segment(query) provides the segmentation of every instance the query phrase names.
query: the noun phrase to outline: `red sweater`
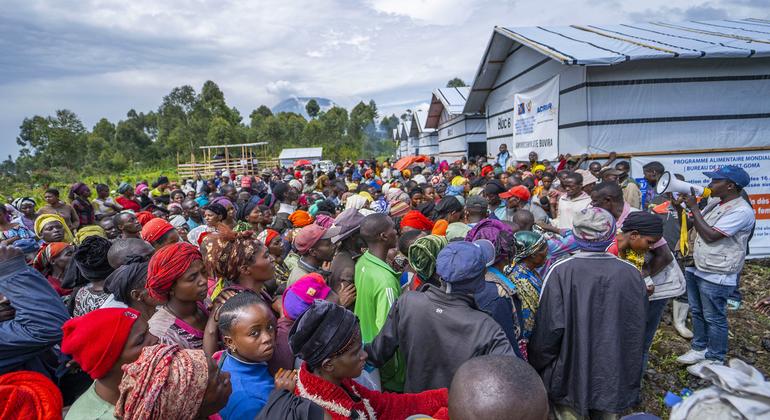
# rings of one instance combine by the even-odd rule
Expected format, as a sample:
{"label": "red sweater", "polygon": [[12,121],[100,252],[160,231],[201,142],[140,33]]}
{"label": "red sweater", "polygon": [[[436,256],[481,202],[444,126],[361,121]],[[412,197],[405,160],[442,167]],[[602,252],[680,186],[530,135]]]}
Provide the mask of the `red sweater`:
{"label": "red sweater", "polygon": [[[352,410],[356,411],[361,419],[402,420],[412,415],[419,414],[432,415],[441,409],[447,406],[448,393],[446,388],[442,389],[425,391],[417,394],[400,394],[379,392],[371,390],[349,379],[343,381],[342,386],[337,386],[314,374],[309,371],[305,362],[299,372],[294,394],[310,400],[323,408],[336,420],[350,419]],[[351,394],[358,396],[357,401],[352,400]]]}
{"label": "red sweater", "polygon": [[125,210],[132,210],[138,213],[141,209],[139,203],[133,200],[128,199],[122,196],[118,196],[115,200],[118,204],[122,206]]}

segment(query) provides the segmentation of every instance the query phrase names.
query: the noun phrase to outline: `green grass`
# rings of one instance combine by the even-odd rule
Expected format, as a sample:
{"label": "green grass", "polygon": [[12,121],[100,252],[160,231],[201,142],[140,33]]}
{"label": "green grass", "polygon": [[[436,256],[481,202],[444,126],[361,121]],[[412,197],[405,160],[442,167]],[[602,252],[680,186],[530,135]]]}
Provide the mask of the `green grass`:
{"label": "green grass", "polygon": [[151,183],[161,175],[165,175],[174,182],[178,177],[176,167],[169,165],[148,167],[136,167],[117,173],[81,174],[69,168],[52,168],[44,173],[31,175],[35,181],[29,182],[24,182],[8,177],[0,177],[0,201],[9,202],[14,198],[30,196],[37,201],[39,207],[42,206],[44,190],[48,188],[58,188],[63,199],[67,202],[66,196],[71,185],[76,182],[83,182],[92,187],[96,184],[101,183],[107,184],[114,191],[121,182],[128,182],[134,185],[139,181],[145,180]]}

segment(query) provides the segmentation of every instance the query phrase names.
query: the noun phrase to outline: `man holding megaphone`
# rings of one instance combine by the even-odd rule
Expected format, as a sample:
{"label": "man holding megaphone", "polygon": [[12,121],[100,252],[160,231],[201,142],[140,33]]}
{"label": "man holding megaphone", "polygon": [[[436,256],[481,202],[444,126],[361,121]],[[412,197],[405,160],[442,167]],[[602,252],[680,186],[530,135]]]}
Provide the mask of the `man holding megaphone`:
{"label": "man holding megaphone", "polygon": [[[692,215],[695,233],[693,253],[695,266],[687,268],[685,273],[688,297],[693,323],[693,337],[690,350],[676,360],[683,364],[724,364],[728,343],[727,299],[735,288],[738,276],[743,266],[747,250],[748,240],[755,222],[754,210],[741,196],[741,192],[751,181],[746,171],[736,166],[726,166],[712,172],[703,172],[712,180],[708,186],[711,198],[704,209],[700,211],[696,198],[699,192],[694,186],[690,186],[690,194],[686,194],[685,203]],[[698,368],[690,367],[687,371],[696,372]],[[678,182],[679,189],[685,183]]]}

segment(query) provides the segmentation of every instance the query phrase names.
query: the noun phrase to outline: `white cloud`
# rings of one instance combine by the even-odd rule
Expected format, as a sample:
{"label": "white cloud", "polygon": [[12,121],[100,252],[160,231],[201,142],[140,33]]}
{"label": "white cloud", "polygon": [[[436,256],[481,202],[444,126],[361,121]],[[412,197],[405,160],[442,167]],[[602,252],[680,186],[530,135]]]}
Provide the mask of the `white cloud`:
{"label": "white cloud", "polygon": [[199,90],[205,80],[214,80],[222,89],[228,102],[246,115],[261,104],[271,106],[291,95],[325,96],[346,107],[374,98],[383,110],[401,115],[397,108],[416,108],[430,98],[431,91],[457,75],[470,84],[494,25],[513,26],[612,23],[635,20],[660,19],[672,20],[728,14],[733,17],[770,18],[765,0],[650,0],[641,3],[612,0],[551,0],[545,8],[542,1],[526,0],[312,0],[200,0],[193,2],[185,0],[6,0],[0,22],[0,51],[3,55],[0,83],[0,150],[15,150],[14,139],[23,118],[37,114],[47,115],[64,106],[76,112],[91,127],[99,118],[122,119],[128,109],[153,110],[173,87],[188,84]]}
{"label": "white cloud", "polygon": [[422,24],[447,25],[458,25],[464,23],[470,16],[477,6],[479,2],[468,0],[369,0],[370,5],[376,10],[383,13],[408,17]]}
{"label": "white cloud", "polygon": [[277,80],[279,81],[270,82],[265,86],[266,91],[270,94],[278,96],[295,95],[298,93],[298,89],[291,82],[284,80]]}

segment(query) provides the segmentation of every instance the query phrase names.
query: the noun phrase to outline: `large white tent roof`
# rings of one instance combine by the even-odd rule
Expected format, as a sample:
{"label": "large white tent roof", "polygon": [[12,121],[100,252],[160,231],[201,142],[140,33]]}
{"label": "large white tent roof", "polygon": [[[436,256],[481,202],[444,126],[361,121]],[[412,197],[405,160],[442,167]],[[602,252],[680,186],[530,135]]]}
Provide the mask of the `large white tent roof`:
{"label": "large white tent roof", "polygon": [[663,59],[749,58],[770,57],[770,20],[748,19],[726,20],[690,21],[673,23],[657,22],[626,24],[519,27],[495,27],[479,67],[464,109],[465,114],[479,111],[487,94],[494,86],[498,74],[507,57],[518,48],[527,47],[544,55],[546,59],[554,59],[566,65],[605,66],[618,64],[629,61]]}
{"label": "large white tent roof", "polygon": [[770,56],[770,21],[746,20],[691,21],[676,23],[652,22],[635,24],[548,26],[513,28],[498,27],[496,30],[522,44],[569,65],[610,65],[626,61],[667,58],[742,58]]}

